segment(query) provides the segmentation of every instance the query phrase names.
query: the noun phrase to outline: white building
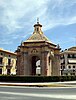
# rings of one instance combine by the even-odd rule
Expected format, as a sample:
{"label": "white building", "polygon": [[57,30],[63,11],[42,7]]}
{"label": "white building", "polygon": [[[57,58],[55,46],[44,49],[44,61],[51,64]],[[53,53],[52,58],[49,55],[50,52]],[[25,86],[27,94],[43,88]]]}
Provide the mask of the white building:
{"label": "white building", "polygon": [[61,55],[60,65],[61,64],[60,74],[63,75],[76,75],[76,47],[72,47],[70,48],[65,50],[61,52],[60,56]]}
{"label": "white building", "polygon": [[6,50],[0,48],[0,76],[1,74],[6,75],[16,75],[16,64],[17,58],[17,54]]}

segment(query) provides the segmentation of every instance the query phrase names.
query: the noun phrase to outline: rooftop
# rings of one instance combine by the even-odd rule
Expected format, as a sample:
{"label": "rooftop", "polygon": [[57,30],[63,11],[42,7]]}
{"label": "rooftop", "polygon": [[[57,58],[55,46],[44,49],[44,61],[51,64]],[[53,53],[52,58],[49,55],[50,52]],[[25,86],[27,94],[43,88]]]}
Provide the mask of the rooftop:
{"label": "rooftop", "polygon": [[0,52],[3,52],[8,53],[14,55],[16,55],[16,53],[6,50],[5,50],[2,48],[0,48]]}
{"label": "rooftop", "polygon": [[[38,21],[34,26],[34,31],[32,35],[25,41],[23,42],[39,42],[43,41],[53,44],[43,33],[42,30],[42,26]],[[54,43],[54,45],[55,45],[55,44]]]}

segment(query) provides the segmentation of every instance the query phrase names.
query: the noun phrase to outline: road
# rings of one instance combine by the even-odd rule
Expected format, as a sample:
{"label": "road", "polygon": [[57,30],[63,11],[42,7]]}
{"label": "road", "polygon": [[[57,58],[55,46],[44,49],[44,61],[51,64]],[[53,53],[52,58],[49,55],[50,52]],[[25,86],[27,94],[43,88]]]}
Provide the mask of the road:
{"label": "road", "polygon": [[51,88],[43,87],[26,87],[12,86],[0,86],[0,100],[76,100],[76,87],[69,87],[71,88],[67,87],[58,87],[60,88],[56,87]]}

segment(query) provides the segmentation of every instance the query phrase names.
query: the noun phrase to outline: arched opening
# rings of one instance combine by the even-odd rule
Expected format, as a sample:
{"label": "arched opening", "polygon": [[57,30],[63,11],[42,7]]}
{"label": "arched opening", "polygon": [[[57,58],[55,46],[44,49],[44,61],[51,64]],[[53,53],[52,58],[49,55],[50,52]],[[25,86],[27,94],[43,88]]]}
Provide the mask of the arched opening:
{"label": "arched opening", "polygon": [[32,59],[32,75],[40,75],[41,73],[40,60],[41,59],[37,56],[33,56]]}

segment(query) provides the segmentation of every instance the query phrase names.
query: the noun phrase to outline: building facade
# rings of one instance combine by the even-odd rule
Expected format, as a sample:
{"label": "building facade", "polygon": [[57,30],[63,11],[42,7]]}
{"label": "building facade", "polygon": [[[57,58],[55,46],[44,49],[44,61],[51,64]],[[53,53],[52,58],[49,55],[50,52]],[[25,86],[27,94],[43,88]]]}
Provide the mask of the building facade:
{"label": "building facade", "polygon": [[16,53],[11,52],[6,50],[4,50],[0,48],[0,74],[7,75],[16,75],[16,65],[17,57]]}
{"label": "building facade", "polygon": [[76,75],[76,47],[72,47],[66,50],[62,51],[60,55],[61,55],[61,62],[60,60],[61,64],[61,68],[60,71],[61,75]]}
{"label": "building facade", "polygon": [[49,40],[44,34],[42,31],[42,26],[38,21],[37,24],[34,25],[34,31],[33,33],[26,41],[22,42],[20,46],[19,45],[17,51],[16,49],[17,55],[17,75],[26,75],[24,76],[31,75],[35,75],[50,76],[55,76],[60,75],[60,57],[59,52],[60,54],[60,49],[59,45],[56,45]]}

